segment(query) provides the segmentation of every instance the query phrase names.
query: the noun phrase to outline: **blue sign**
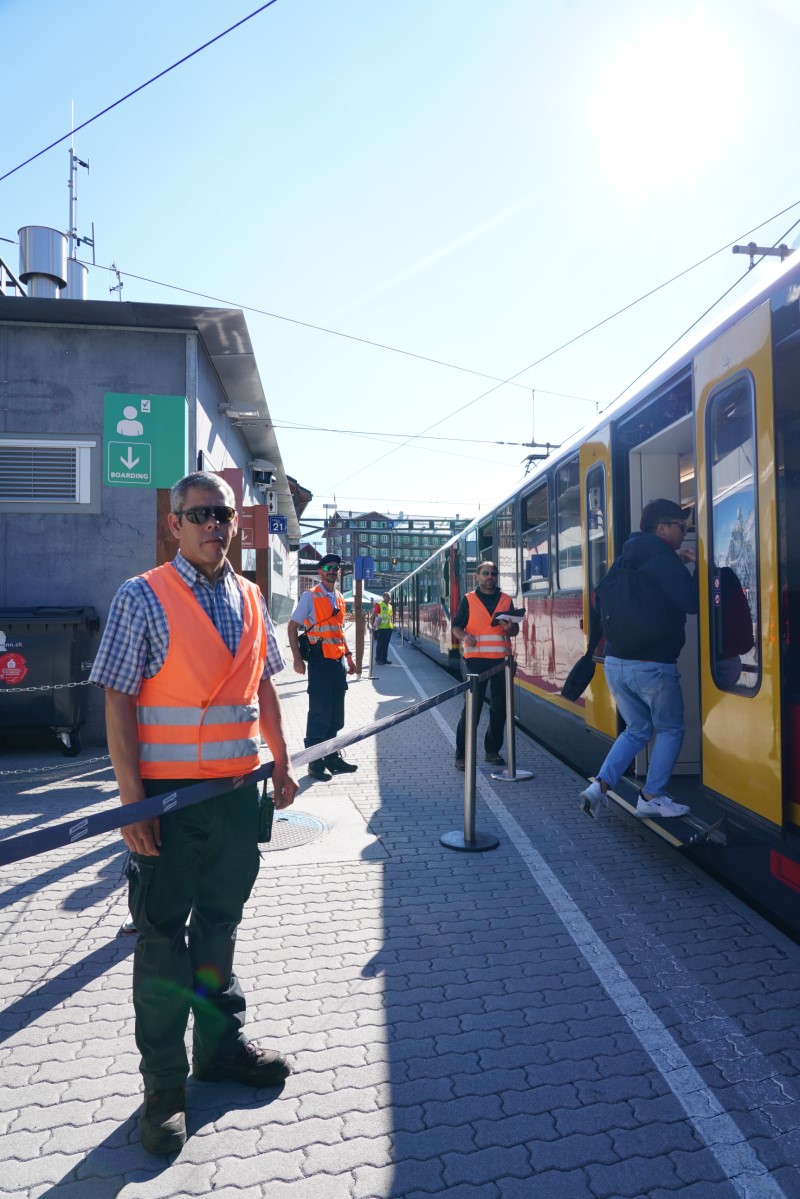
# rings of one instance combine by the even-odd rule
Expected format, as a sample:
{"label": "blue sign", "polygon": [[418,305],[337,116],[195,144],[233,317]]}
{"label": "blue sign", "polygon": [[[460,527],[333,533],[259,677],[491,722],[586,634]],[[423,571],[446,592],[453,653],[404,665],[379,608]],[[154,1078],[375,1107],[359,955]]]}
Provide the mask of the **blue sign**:
{"label": "blue sign", "polygon": [[375,570],[374,559],[369,556],[356,556],[354,560],[354,578],[357,580],[372,580],[375,576]]}
{"label": "blue sign", "polygon": [[279,515],[270,515],[268,519],[269,521],[269,533],[282,534],[286,534],[288,529],[287,517]]}

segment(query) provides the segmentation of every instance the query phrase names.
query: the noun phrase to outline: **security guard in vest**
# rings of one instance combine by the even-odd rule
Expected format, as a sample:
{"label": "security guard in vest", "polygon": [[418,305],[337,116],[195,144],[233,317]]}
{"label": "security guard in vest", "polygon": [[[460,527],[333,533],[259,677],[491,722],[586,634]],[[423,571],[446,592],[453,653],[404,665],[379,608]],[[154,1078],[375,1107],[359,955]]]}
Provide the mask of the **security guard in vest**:
{"label": "security guard in vest", "polygon": [[[115,595],[90,679],[105,689],[108,744],[122,805],[189,786],[201,780],[229,780],[258,768],[262,734],[275,760],[272,781],[276,808],[290,806],[299,787],[288,758],[280,704],[272,679],[284,666],[264,600],[256,585],[235,574],[226,556],[238,522],[233,493],[221,477],[197,472],[173,486],[168,524],[180,550],[173,561],[125,582]],[[193,1075],[200,1081],[232,1080],[259,1087],[280,1085],[292,1068],[280,1053],[258,1047],[244,1037],[245,999],[233,967],[236,930],[258,871],[258,787],[254,784],[224,791],[198,804],[125,826],[121,833],[131,853],[128,867],[129,905],[138,934],[133,969],[135,1032],[145,1090],[139,1129],[144,1147],[155,1154],[177,1153],[186,1141],[185,1092],[188,1064],[184,1041],[189,1014],[193,1013]]]}
{"label": "security guard in vest", "polygon": [[[305,627],[311,648],[308,660],[308,688],[309,702],[305,746],[309,747],[335,737],[344,725],[344,707],[348,676],[357,672],[344,636],[345,601],[337,586],[342,559],[336,554],[326,554],[318,563],[319,584],[302,594],[288,624],[288,634],[296,674],[306,674],[306,664],[301,656],[298,639],[300,626]],[[319,781],[329,781],[333,773],[349,773],[358,770],[357,765],[347,762],[339,752],[309,762],[308,774]]]}
{"label": "security guard in vest", "polygon": [[383,600],[375,604],[373,611],[373,625],[376,635],[376,663],[380,665],[389,665],[388,653],[393,627],[393,608],[390,601],[390,592],[383,592]]}
{"label": "security guard in vest", "polygon": [[[477,588],[462,598],[452,621],[452,636],[461,643],[468,674],[478,674],[504,661],[512,653],[510,638],[519,632],[518,624],[508,621],[492,624],[496,618],[512,609],[512,599],[497,587],[498,568],[494,563],[486,561],[479,565],[476,576]],[[480,719],[488,682],[490,686],[490,714],[484,742],[486,762],[495,765],[505,765],[499,751],[503,744],[506,719],[505,680],[503,671],[478,684],[476,724]],[[455,765],[462,772],[465,768],[466,701],[457,727]]]}

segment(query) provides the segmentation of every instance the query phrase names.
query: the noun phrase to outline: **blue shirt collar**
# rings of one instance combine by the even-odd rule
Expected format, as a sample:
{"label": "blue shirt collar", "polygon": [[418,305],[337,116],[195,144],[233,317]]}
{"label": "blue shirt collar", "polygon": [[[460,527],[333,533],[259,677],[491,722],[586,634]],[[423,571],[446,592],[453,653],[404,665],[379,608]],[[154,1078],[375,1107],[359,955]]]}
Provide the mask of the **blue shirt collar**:
{"label": "blue shirt collar", "polygon": [[[194,566],[185,559],[179,550],[172,563],[182,580],[190,587],[197,585],[212,587],[207,578]],[[234,572],[230,562],[226,559],[218,583]]]}

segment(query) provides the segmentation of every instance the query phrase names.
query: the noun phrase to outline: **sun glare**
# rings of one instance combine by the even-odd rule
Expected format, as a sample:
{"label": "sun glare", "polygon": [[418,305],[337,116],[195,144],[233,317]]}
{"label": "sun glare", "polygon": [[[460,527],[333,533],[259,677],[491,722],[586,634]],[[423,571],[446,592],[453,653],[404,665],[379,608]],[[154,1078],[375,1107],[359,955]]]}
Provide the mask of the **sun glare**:
{"label": "sun glare", "polygon": [[700,176],[732,144],[744,106],[748,80],[727,28],[711,24],[697,11],[685,19],[667,21],[640,29],[607,63],[597,89],[590,96],[591,114],[602,168],[619,190],[633,199],[645,197],[656,188],[679,188],[688,182],[695,187]]}

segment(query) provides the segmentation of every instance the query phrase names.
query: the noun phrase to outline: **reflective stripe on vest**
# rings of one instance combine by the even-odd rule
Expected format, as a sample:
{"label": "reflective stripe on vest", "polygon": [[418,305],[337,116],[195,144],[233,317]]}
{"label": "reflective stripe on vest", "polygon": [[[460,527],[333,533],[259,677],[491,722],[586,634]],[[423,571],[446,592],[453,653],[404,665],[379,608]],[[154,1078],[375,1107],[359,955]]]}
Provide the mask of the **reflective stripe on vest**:
{"label": "reflective stripe on vest", "polygon": [[378,605],[379,609],[379,628],[383,629],[392,628],[393,624],[393,610],[391,605],[381,601]]}
{"label": "reflective stripe on vest", "polygon": [[[222,759],[227,760],[242,759],[254,754],[258,760],[259,739],[238,739],[233,741],[215,741],[202,743],[200,755],[201,761],[212,762]],[[175,763],[194,763],[197,759],[197,747],[193,744],[182,745],[140,744],[140,763],[148,762]],[[232,773],[243,773],[242,767],[238,766]]]}
{"label": "reflective stripe on vest", "polygon": [[205,722],[212,724],[251,722],[258,719],[259,707],[257,703],[246,705],[215,705],[204,708],[181,708],[175,707],[163,708],[139,706],[137,710],[139,722],[146,725],[193,726]]}
{"label": "reflective stripe on vest", "polygon": [[469,615],[465,631],[477,638],[476,647],[463,647],[464,657],[469,658],[496,658],[503,657],[509,652],[511,645],[509,635],[505,634],[500,626],[492,626],[492,621],[494,616],[510,610],[512,606],[511,598],[502,592],[492,615],[490,614],[475,592],[470,592],[467,596]]}
{"label": "reflective stripe on vest", "polygon": [[233,656],[193,593],[170,563],[143,576],[163,607],[169,628],[168,652],[161,670],[151,679],[144,679],[137,699],[140,769],[141,777],[151,779],[229,777],[246,773],[258,767],[260,742],[258,692],[266,657],[266,631],[262,615],[260,593],[255,585],[236,575],[236,582],[243,595],[243,629],[237,652]]}
{"label": "reflective stripe on vest", "polygon": [[320,583],[310,590],[314,606],[314,620],[305,620],[305,627],[309,629],[308,636],[310,644],[321,643],[323,656],[330,659],[341,659],[346,653],[343,632],[343,624],[346,608],[344,599],[340,593],[334,592],[338,609],[334,612],[331,606],[330,593]]}

